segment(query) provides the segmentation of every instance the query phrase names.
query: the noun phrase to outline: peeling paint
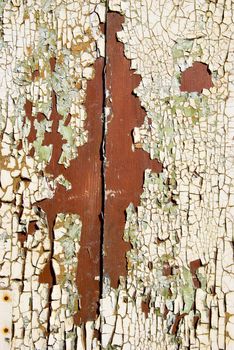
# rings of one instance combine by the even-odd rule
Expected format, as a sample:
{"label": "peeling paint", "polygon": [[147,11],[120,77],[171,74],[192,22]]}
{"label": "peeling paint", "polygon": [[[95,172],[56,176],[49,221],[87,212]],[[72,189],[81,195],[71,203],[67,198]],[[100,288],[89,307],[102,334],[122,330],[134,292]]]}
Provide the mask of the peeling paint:
{"label": "peeling paint", "polygon": [[[9,336],[1,337],[1,348],[46,350],[64,347],[72,348],[84,338],[85,331],[92,338],[95,322],[89,322],[84,329],[75,325],[73,317],[78,308],[79,297],[76,285],[76,280],[81,223],[77,213],[61,213],[57,207],[57,216],[54,224],[47,205],[52,206],[58,190],[63,186],[68,193],[74,188],[66,173],[59,168],[59,173],[47,171],[53,169],[54,155],[59,154],[58,164],[67,169],[78,156],[78,148],[87,143],[88,135],[85,125],[87,114],[85,106],[88,80],[94,79],[94,63],[104,52],[104,37],[99,23],[105,19],[105,4],[98,0],[82,2],[78,1],[17,1],[1,1],[0,73],[2,93],[0,97],[1,119],[0,123],[1,137],[0,155],[1,169],[0,181],[1,213],[1,251],[0,262],[1,290],[10,290],[13,299],[12,310],[8,315],[10,340],[7,348],[2,342]],[[54,144],[49,137],[54,133],[61,134],[62,144]],[[94,346],[98,342],[95,338],[86,341]],[[76,221],[79,228],[78,235],[74,237]],[[54,113],[59,120],[53,120]],[[61,220],[63,224],[58,228]]]}
{"label": "peeling paint", "polygon": [[[142,126],[134,129],[134,145],[148,152],[152,160],[156,158],[163,164],[163,173],[158,175],[149,170],[145,171],[144,188],[140,202],[136,209],[132,205],[128,206],[124,237],[133,247],[127,254],[128,271],[127,277],[122,279],[117,289],[109,288],[109,292],[103,295],[101,312],[102,318],[102,348],[135,349],[232,349],[233,343],[230,324],[225,315],[231,307],[233,254],[232,181],[232,113],[233,67],[231,55],[233,44],[233,23],[232,19],[233,6],[231,1],[210,2],[206,1],[165,2],[110,0],[110,10],[120,12],[126,18],[117,38],[124,44],[126,57],[131,61],[131,67],[143,78],[135,91],[147,113]],[[203,69],[193,81],[192,75],[199,65]],[[150,306],[146,314],[143,304],[146,299]],[[228,273],[225,260],[228,254]]]}
{"label": "peeling paint", "polygon": [[[0,325],[0,349],[70,349],[89,350],[106,349],[141,350],[209,349],[232,350],[234,346],[233,208],[234,198],[233,146],[234,74],[233,58],[234,8],[232,0],[162,1],[140,0],[94,0],[76,1],[13,0],[0,2],[0,79],[1,83],[0,154],[0,307],[2,314]],[[122,69],[110,67],[122,49],[116,45],[114,54],[105,42],[115,35],[103,23],[121,14],[124,21],[116,39],[123,44],[125,56]],[[131,67],[132,73],[127,84],[118,92],[121,73],[129,71]],[[109,141],[128,148],[128,152],[109,153]],[[98,74],[101,92],[94,89],[89,96],[89,85],[94,78]],[[137,179],[130,178],[131,164],[138,164]],[[126,245],[127,272],[122,274],[124,262],[119,257],[124,257]],[[115,174],[121,184],[117,189],[111,181]],[[134,115],[126,115],[137,109],[137,102],[143,108]],[[117,159],[117,172],[113,172],[112,161]],[[93,113],[95,119],[89,119],[88,110]],[[119,223],[112,232],[112,223]],[[112,130],[117,125],[120,134]],[[90,152],[86,145],[96,148]],[[89,164],[83,168],[79,161]],[[107,210],[115,202],[112,212]],[[133,71],[139,77],[133,80]],[[126,136],[125,142],[118,135]]]}

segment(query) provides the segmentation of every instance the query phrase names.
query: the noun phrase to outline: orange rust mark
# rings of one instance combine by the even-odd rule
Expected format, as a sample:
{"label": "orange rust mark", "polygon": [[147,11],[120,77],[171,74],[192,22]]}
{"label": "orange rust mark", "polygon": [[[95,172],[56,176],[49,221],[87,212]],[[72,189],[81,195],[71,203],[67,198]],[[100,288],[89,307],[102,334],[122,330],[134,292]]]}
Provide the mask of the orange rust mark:
{"label": "orange rust mark", "polygon": [[10,333],[9,332],[9,328],[5,327],[3,329],[3,333],[6,334]]}
{"label": "orange rust mark", "polygon": [[30,57],[31,56],[33,52],[33,50],[31,46],[27,46],[29,47],[26,47],[27,53]]}
{"label": "orange rust mark", "polygon": [[39,73],[41,78],[44,79],[45,77],[45,69],[43,68],[41,69],[40,69]]}
{"label": "orange rust mark", "polygon": [[6,292],[5,292],[2,299],[4,300],[2,301],[8,302],[12,301],[11,300],[10,294]]}
{"label": "orange rust mark", "polygon": [[211,77],[211,72],[210,72],[207,64],[200,62],[194,62],[192,66],[184,71],[181,75],[181,82],[180,89],[181,91],[192,92],[197,92],[201,93],[203,89],[210,89],[213,85]]}
{"label": "orange rust mark", "polygon": [[64,62],[64,57],[63,53],[59,53],[58,57],[56,57],[56,62],[58,62],[58,64],[63,64]]}
{"label": "orange rust mark", "polygon": [[75,45],[72,45],[71,47],[71,51],[75,53],[82,51],[84,51],[88,48],[90,47],[91,42],[89,41],[85,42],[81,42]]}
{"label": "orange rust mark", "polygon": [[74,83],[76,84],[74,85],[78,90],[81,89],[82,85],[82,83],[78,81]]}
{"label": "orange rust mark", "polygon": [[104,263],[104,272],[110,276],[111,280],[111,284],[115,289],[118,284],[119,276],[126,276],[126,264],[125,253],[130,249],[130,245],[123,241],[123,235],[125,223],[125,211],[131,201],[136,207],[139,203],[143,184],[144,169],[149,168],[156,172],[161,172],[162,166],[155,160],[150,160],[148,153],[141,150],[132,151],[133,142],[132,137],[133,127],[142,125],[145,115],[145,111],[141,108],[139,99],[133,95],[133,89],[140,84],[141,77],[135,74],[130,68],[130,62],[124,55],[123,48],[123,44],[117,41],[116,36],[116,32],[120,31],[123,18],[121,15],[114,13],[109,13],[107,21],[107,55],[108,61],[106,69],[106,78],[107,88],[110,92],[111,100],[107,103],[111,108],[112,112],[108,119],[106,143],[106,155],[107,159],[106,176],[106,197],[104,227],[104,248],[105,252]]}

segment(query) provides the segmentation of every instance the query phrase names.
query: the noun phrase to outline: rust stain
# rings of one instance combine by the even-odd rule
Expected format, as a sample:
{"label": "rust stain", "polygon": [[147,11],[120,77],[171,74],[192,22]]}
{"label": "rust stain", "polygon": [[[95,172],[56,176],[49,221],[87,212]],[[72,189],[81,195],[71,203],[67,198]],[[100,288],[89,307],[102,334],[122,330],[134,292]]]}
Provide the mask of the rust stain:
{"label": "rust stain", "polygon": [[211,77],[211,72],[210,72],[207,64],[200,62],[194,62],[192,66],[184,71],[181,75],[181,82],[180,89],[181,91],[192,92],[197,92],[201,93],[203,89],[210,89],[213,85]]}
{"label": "rust stain", "polygon": [[81,42],[76,45],[73,44],[71,48],[71,51],[77,53],[75,52],[85,51],[88,47],[89,49],[89,47],[91,43],[92,42],[89,41],[85,42]]}
{"label": "rust stain", "polygon": [[111,99],[106,104],[111,108],[112,112],[108,119],[109,120],[106,141],[106,156],[107,160],[106,175],[106,195],[104,229],[104,248],[105,252],[104,265],[104,272],[110,276],[111,280],[111,284],[115,289],[118,284],[119,276],[126,276],[126,261],[125,257],[126,251],[130,249],[130,245],[123,241],[123,235],[125,223],[125,211],[131,201],[137,207],[142,192],[144,169],[149,168],[156,172],[162,171],[162,166],[155,160],[150,160],[148,153],[141,150],[132,151],[132,134],[133,128],[142,124],[145,116],[145,111],[141,108],[139,99],[132,94],[133,89],[139,85],[141,78],[130,69],[130,62],[124,55],[123,48],[123,44],[117,41],[116,36],[116,32],[120,31],[123,21],[123,17],[116,13],[108,13],[107,24],[107,33],[106,37],[107,47],[106,87],[110,92]]}

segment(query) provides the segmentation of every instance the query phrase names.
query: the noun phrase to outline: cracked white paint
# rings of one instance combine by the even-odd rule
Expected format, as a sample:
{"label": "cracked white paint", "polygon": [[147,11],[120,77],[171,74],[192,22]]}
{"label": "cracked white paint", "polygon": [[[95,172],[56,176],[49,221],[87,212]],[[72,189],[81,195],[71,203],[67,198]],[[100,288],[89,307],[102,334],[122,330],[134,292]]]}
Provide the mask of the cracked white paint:
{"label": "cracked white paint", "polygon": [[[46,134],[51,133],[54,122],[51,118],[53,95],[56,95],[56,107],[60,117],[58,131],[64,141],[59,162],[66,167],[70,166],[70,161],[78,156],[78,148],[87,142],[88,136],[85,126],[86,112],[84,104],[86,95],[87,81],[93,78],[94,72],[93,66],[96,60],[104,51],[104,39],[99,23],[105,19],[105,5],[99,0],[82,1],[76,0],[28,0],[24,1],[18,0],[7,1],[1,0],[0,5],[0,82],[1,86],[0,105],[0,125],[1,135],[0,158],[1,171],[0,178],[0,197],[1,201],[0,218],[0,297],[6,290],[11,296],[7,306],[0,300],[1,321],[0,326],[0,346],[2,350],[8,349],[33,350],[62,349],[65,343],[67,349],[72,349],[76,341],[83,337],[83,329],[74,325],[73,318],[74,311],[77,307],[78,297],[74,284],[81,225],[79,218],[72,214],[58,213],[53,233],[55,237],[52,258],[52,264],[58,276],[52,291],[52,300],[50,304],[50,292],[48,284],[39,283],[39,276],[51,258],[52,246],[49,234],[47,215],[40,207],[39,202],[53,198],[57,186],[63,185],[69,190],[72,184],[62,175],[55,177],[44,170],[51,160],[55,145],[44,144]],[[25,107],[28,100],[31,105],[32,111],[31,121],[26,114]],[[32,142],[27,139],[33,126],[36,133],[36,139]],[[34,225],[33,234],[29,232],[29,225]],[[25,236],[24,242],[20,242],[19,235]],[[77,224],[79,229],[77,235],[74,228]],[[95,344],[95,340],[90,339],[91,344]],[[63,279],[58,277],[65,272]],[[94,327],[92,321],[88,328]],[[51,62],[55,58],[54,67]],[[34,149],[34,157],[30,152]]]}
{"label": "cracked white paint", "polygon": [[[144,124],[134,130],[135,145],[147,151],[152,159],[156,158],[163,163],[163,173],[158,175],[147,169],[140,205],[135,209],[131,204],[128,208],[124,239],[132,244],[132,249],[127,253],[128,269],[127,279],[122,279],[117,291],[106,286],[101,305],[102,327],[102,347],[120,349],[230,349],[234,349],[233,304],[234,281],[233,238],[234,160],[233,156],[234,98],[234,70],[233,61],[234,39],[234,25],[233,21],[234,5],[232,1],[189,1],[109,0],[110,9],[122,13],[125,18],[122,31],[118,33],[119,40],[124,43],[125,55],[131,62],[131,66],[143,79],[135,91],[147,113]],[[200,93],[180,92],[180,74],[197,61],[206,63],[212,74],[213,87]],[[143,313],[143,302],[149,303],[148,314]],[[200,262],[196,271],[192,271],[194,262]]]}
{"label": "cracked white paint", "polygon": [[48,346],[46,339],[40,339],[40,344],[37,344],[38,348],[44,348],[53,349],[74,348],[77,336],[74,327],[73,317],[78,308],[78,293],[76,285],[77,254],[79,251],[79,245],[81,230],[81,223],[78,214],[60,214],[57,215],[54,227],[54,248],[52,262],[56,279],[56,284],[53,285],[51,299],[52,299],[51,304],[52,311],[49,322],[49,335]]}
{"label": "cracked white paint", "polygon": [[[58,213],[53,231],[54,239],[52,250],[46,213],[38,205],[39,201],[53,198],[56,186],[62,185],[70,190],[72,185],[62,174],[55,178],[44,171],[51,160],[54,145],[44,145],[45,134],[51,132],[52,93],[56,95],[58,112],[61,117],[57,129],[65,142],[62,147],[59,163],[67,167],[78,154],[77,148],[87,142],[87,133],[84,127],[86,113],[84,105],[88,80],[92,79],[94,74],[93,64],[98,57],[105,54],[105,41],[100,29],[100,22],[104,22],[107,4],[100,0],[71,1],[1,0],[0,5],[1,26],[0,35],[1,128],[0,221],[0,308],[2,315],[0,323],[0,349],[31,350],[89,349],[158,350],[194,349],[230,350],[234,349],[234,267],[233,254],[234,176],[233,142],[234,134],[234,66],[233,62],[234,42],[234,5],[232,0],[161,0],[109,0],[109,8],[124,15],[125,21],[117,39],[124,43],[125,54],[142,80],[135,92],[146,111],[144,125],[134,129],[135,148],[141,148],[163,164],[163,172],[158,175],[149,170],[145,172],[144,186],[140,204],[136,209],[131,203],[128,208],[124,237],[133,247],[127,254],[128,269],[126,278],[120,276],[120,283],[117,290],[111,288],[107,277],[103,282],[103,296],[100,302],[100,317],[80,327],[74,325],[73,318],[78,306],[79,296],[75,283],[77,259],[82,224],[77,214]],[[195,62],[205,62],[211,71],[213,86],[198,93],[180,91],[180,75]],[[56,276],[51,295],[47,284],[39,283],[39,276],[50,259]],[[32,103],[32,118],[36,133],[36,141],[28,142],[31,123],[25,112],[26,99]],[[101,331],[101,345],[95,335],[95,329]],[[18,236],[26,233],[25,243],[20,243]],[[29,234],[29,227],[34,222],[34,234]],[[57,58],[52,70],[50,59]],[[42,120],[37,119],[37,113],[43,113]],[[142,305],[150,304],[146,313]],[[34,158],[29,154],[35,149]],[[5,292],[10,298],[4,300]]]}

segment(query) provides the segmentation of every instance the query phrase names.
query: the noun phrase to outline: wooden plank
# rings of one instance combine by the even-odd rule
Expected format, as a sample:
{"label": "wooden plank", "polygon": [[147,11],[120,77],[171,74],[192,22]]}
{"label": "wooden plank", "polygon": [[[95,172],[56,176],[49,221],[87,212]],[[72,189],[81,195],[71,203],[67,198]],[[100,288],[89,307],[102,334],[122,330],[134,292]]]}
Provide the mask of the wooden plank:
{"label": "wooden plank", "polygon": [[142,191],[144,171],[147,167],[157,172],[161,171],[161,166],[156,160],[152,161],[147,153],[141,150],[133,150],[132,132],[134,127],[141,125],[144,119],[145,111],[141,108],[139,100],[133,93],[133,89],[139,85],[140,81],[140,77],[130,70],[130,63],[124,55],[123,48],[123,44],[117,41],[116,33],[121,30],[121,25],[123,21],[123,16],[113,12],[108,14],[107,18],[106,49],[107,58],[106,75],[106,86],[109,96],[106,102],[107,106],[111,108],[111,113],[108,117],[106,141],[106,162],[105,185],[106,200],[105,200],[104,235],[104,272],[110,276],[112,286],[117,288],[119,276],[124,276],[126,273],[126,266],[125,253],[131,247],[122,240],[125,222],[125,210],[131,202],[136,206],[139,204],[140,195]]}
{"label": "wooden plank", "polygon": [[[56,214],[60,212],[67,213],[75,213],[79,214],[82,222],[81,247],[78,256],[77,285],[81,301],[81,309],[75,316],[76,323],[87,322],[85,321],[95,319],[97,310],[100,290],[98,278],[100,269],[100,235],[101,225],[99,216],[101,212],[102,194],[101,163],[99,151],[102,139],[102,110],[103,96],[102,81],[103,59],[98,59],[95,64],[95,78],[88,82],[87,97],[86,101],[87,115],[86,128],[88,131],[88,141],[84,146],[79,149],[79,156],[71,162],[71,166],[66,169],[58,164],[62,143],[61,136],[57,131],[58,124],[60,117],[56,110],[55,99],[52,115],[52,120],[54,120],[54,126],[51,135],[47,134],[47,144],[54,144],[54,150],[53,157],[47,170],[55,176],[62,174],[69,180],[72,185],[72,191],[67,191],[61,186],[57,189],[52,203],[48,200],[43,201],[40,205],[47,214],[50,230],[52,230]],[[41,279],[42,282],[51,284],[52,277],[50,273],[51,270],[47,268],[45,273]]]}

